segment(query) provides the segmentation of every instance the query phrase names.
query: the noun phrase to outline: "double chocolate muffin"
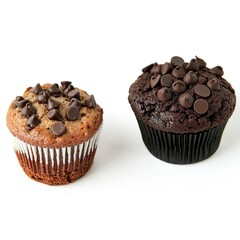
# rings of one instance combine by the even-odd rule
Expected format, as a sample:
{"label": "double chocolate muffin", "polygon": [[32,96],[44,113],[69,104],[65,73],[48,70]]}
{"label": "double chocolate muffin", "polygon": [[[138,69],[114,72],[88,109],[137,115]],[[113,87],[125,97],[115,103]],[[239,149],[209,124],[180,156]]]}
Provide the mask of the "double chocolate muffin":
{"label": "double chocolate muffin", "polygon": [[138,122],[145,145],[152,154],[161,160],[172,163],[183,164],[194,163],[205,159],[211,156],[218,148],[225,125],[235,109],[236,99],[234,90],[229,83],[223,77],[223,69],[219,66],[208,68],[205,61],[197,57],[186,63],[181,57],[175,56],[170,61],[163,64],[153,63],[142,69],[142,73],[129,89],[129,102]]}
{"label": "double chocolate muffin", "polygon": [[22,96],[17,96],[10,106],[7,115],[7,125],[14,138],[14,149],[20,164],[27,175],[37,181],[52,185],[64,184],[72,182],[86,174],[92,165],[98,144],[98,140],[103,119],[102,120],[103,111],[101,107],[97,104],[93,95],[89,95],[84,91],[75,87],[68,81],[63,81],[60,86],[57,84],[48,84],[42,85],[38,84],[34,87],[28,87]]}

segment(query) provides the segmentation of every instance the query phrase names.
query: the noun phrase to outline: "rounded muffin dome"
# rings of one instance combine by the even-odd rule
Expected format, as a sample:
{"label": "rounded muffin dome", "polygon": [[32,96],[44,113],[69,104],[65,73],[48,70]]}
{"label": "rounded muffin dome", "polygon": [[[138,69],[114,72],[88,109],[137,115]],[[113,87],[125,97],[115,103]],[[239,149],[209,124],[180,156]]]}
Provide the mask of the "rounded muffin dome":
{"label": "rounded muffin dome", "polygon": [[28,87],[22,96],[17,96],[10,106],[7,115],[7,125],[11,133],[23,141],[42,147],[56,147],[71,146],[82,143],[92,137],[99,128],[102,123],[103,110],[96,102],[94,96],[89,94],[83,90],[75,87],[69,81],[63,81],[60,86],[57,84],[46,84],[42,85],[38,84],[34,87]]}
{"label": "rounded muffin dome", "polygon": [[26,174],[32,179],[50,185],[59,185],[73,182],[86,174],[91,167],[93,163],[98,144],[103,118],[103,109],[97,104],[93,95],[89,95],[83,90],[73,86],[70,81],[62,81],[60,86],[58,83],[40,85],[39,83],[32,87],[28,87],[25,91],[22,96],[17,96],[14,101],[10,104],[7,114],[6,121],[13,138],[13,146],[19,163]]}
{"label": "rounded muffin dome", "polygon": [[224,73],[222,67],[218,66],[211,68],[207,67],[206,63],[203,59],[196,57],[186,63],[181,57],[175,56],[169,61],[162,64],[154,63],[142,69],[143,72],[131,86],[129,92],[129,102],[137,118],[152,127],[162,131],[178,133],[193,133],[211,129],[222,124],[226,123],[234,111],[236,103],[236,98],[234,90],[229,83],[222,77]]}

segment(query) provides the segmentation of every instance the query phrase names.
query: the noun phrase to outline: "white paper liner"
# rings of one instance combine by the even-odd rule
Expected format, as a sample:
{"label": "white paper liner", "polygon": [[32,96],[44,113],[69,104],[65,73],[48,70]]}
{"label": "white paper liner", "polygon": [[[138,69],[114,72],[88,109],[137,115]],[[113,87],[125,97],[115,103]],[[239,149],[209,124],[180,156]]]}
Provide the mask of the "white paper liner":
{"label": "white paper liner", "polygon": [[[83,156],[83,159],[85,155],[90,153],[97,145],[99,140],[100,130],[98,130],[93,137],[89,140],[81,144],[73,146],[74,147],[56,148],[52,148],[40,147],[32,145],[23,141],[22,141],[16,137],[13,137],[14,150],[22,154],[26,154],[27,158],[31,160],[35,161],[39,159],[41,163],[46,160],[46,163],[51,163],[54,158],[54,156],[56,160],[59,165],[60,159],[61,154],[62,156],[62,160],[64,165],[68,160],[69,164],[72,159],[72,158],[68,157],[74,155],[73,159],[77,159],[77,155]],[[39,158],[38,159],[38,154],[39,154]]]}
{"label": "white paper liner", "polygon": [[69,147],[57,148],[53,148],[41,147],[30,144],[25,142],[21,140],[16,137],[13,137],[13,141],[14,149],[18,157],[20,163],[24,170],[30,177],[35,178],[34,174],[38,174],[37,178],[41,178],[41,176],[52,176],[56,177],[59,175],[67,175],[72,172],[81,172],[77,175],[84,175],[88,170],[91,167],[98,143],[102,126],[100,126],[98,130],[91,139],[81,144]]}

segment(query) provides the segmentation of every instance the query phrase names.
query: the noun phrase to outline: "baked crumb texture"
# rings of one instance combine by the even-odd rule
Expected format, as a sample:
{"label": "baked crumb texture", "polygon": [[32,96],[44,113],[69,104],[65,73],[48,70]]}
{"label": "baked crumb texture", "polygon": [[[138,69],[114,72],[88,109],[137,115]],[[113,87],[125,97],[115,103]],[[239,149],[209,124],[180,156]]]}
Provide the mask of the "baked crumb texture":
{"label": "baked crumb texture", "polygon": [[159,130],[176,133],[197,132],[213,128],[221,124],[225,124],[234,111],[236,103],[236,98],[235,93],[229,82],[223,78],[223,71],[222,67],[218,66],[212,68],[208,68],[205,61],[197,57],[186,63],[182,58],[175,56],[168,62],[162,64],[154,63],[142,69],[143,72],[131,86],[129,92],[129,101],[133,110],[137,117],[147,124]]}
{"label": "baked crumb texture", "polygon": [[65,184],[73,181],[86,174],[92,165],[97,146],[102,123],[103,110],[96,102],[94,96],[88,94],[84,91],[78,88],[73,87],[71,82],[65,81],[60,84],[46,84],[42,85],[38,84],[36,86],[27,88],[22,96],[17,96],[10,106],[7,115],[7,125],[14,138],[14,148],[20,164],[27,175],[37,181],[52,185]]}
{"label": "baked crumb texture", "polygon": [[[12,103],[9,108],[7,115],[7,125],[11,133],[23,141],[36,146],[57,148],[61,147],[72,146],[82,143],[90,138],[95,134],[102,122],[103,109],[95,102],[93,95],[89,95],[84,91],[72,86],[70,81],[67,88],[71,89],[68,94],[63,84],[59,88],[57,84],[46,84],[42,86],[38,84],[34,87],[27,88],[23,96],[18,96]],[[52,86],[56,86],[59,92],[56,94],[51,93],[49,90]],[[57,107],[51,109],[51,105],[54,105],[53,101]],[[72,91],[75,91],[75,96],[70,95]],[[34,92],[37,88],[42,88],[38,91]],[[62,131],[62,125],[64,126]]]}
{"label": "baked crumb texture", "polygon": [[142,69],[142,73],[130,87],[128,99],[139,125],[143,140],[148,150],[156,157],[166,162],[180,164],[187,164],[201,161],[209,157],[216,151],[219,146],[224,128],[228,120],[231,116],[235,108],[236,102],[235,92],[231,85],[222,77],[224,73],[222,67],[218,66],[212,68],[208,68],[206,62],[202,59],[197,57],[185,62],[181,57],[173,56],[170,61],[162,64],[154,63],[149,65]]}

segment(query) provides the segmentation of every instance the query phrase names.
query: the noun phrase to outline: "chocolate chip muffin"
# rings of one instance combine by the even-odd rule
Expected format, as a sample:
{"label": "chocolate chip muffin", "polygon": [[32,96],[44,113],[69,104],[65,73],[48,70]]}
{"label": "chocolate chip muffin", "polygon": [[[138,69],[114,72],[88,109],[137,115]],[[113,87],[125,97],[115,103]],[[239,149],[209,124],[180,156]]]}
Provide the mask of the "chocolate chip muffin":
{"label": "chocolate chip muffin", "polygon": [[131,86],[129,92],[129,102],[138,122],[144,143],[148,149],[153,155],[162,160],[170,163],[183,164],[194,163],[205,159],[211,156],[218,148],[225,125],[235,109],[236,99],[235,93],[229,82],[223,78],[223,69],[219,66],[208,68],[205,61],[199,57],[194,58],[189,62],[185,62],[181,57],[175,56],[169,61],[162,64],[154,63],[142,69],[142,73],[138,78]]}
{"label": "chocolate chip muffin", "polygon": [[96,103],[94,96],[88,94],[84,91],[78,88],[73,87],[72,83],[68,81],[63,81],[60,86],[57,84],[48,84],[42,85],[38,84],[34,87],[28,87],[22,96],[18,96],[11,104],[7,113],[7,125],[13,136],[14,142],[14,149],[20,164],[27,175],[31,178],[37,181],[52,185],[66,184],[72,182],[86,174],[92,165],[96,151],[102,122],[103,109]]}

